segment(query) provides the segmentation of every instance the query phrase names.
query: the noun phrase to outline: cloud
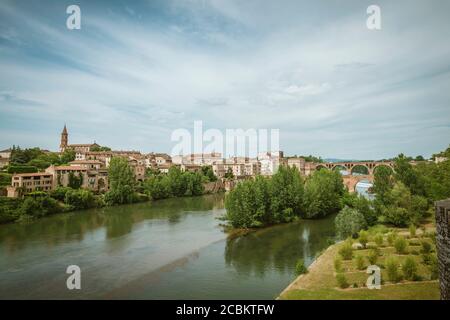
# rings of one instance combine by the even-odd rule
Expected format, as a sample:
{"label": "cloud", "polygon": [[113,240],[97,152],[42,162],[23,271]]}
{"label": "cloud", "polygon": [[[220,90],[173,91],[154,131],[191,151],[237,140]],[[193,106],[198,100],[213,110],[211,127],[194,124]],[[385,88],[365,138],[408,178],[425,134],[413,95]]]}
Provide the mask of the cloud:
{"label": "cloud", "polygon": [[[369,31],[365,26],[365,7],[360,1],[318,1],[314,3],[302,1],[263,2],[259,1],[141,1],[123,6],[114,3],[81,1],[82,30],[70,31],[65,28],[65,7],[45,1],[38,9],[28,2],[10,1],[0,3],[0,100],[0,145],[16,144],[57,149],[60,127],[67,121],[72,142],[96,141],[114,148],[131,148],[146,151],[171,151],[170,132],[177,128],[192,128],[193,121],[201,119],[208,128],[278,128],[281,132],[281,146],[289,154],[313,153],[327,157],[358,158],[382,158],[395,155],[398,151],[428,155],[447,146],[450,92],[448,93],[450,44],[441,40],[449,37],[449,23],[444,10],[450,4],[436,1],[431,5],[401,1],[395,3],[381,1],[383,27],[381,31]],[[419,18],[420,23],[411,23],[411,17]]]}

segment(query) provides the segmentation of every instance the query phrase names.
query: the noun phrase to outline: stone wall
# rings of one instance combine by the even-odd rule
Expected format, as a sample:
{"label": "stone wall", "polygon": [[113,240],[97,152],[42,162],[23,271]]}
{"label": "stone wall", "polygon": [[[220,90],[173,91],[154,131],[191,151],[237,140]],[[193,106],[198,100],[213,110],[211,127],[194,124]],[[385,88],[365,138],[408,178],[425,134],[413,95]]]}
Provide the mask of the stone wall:
{"label": "stone wall", "polygon": [[450,300],[450,199],[445,200],[436,202],[436,227],[437,235],[436,235],[439,265],[439,278],[441,294],[441,300]]}

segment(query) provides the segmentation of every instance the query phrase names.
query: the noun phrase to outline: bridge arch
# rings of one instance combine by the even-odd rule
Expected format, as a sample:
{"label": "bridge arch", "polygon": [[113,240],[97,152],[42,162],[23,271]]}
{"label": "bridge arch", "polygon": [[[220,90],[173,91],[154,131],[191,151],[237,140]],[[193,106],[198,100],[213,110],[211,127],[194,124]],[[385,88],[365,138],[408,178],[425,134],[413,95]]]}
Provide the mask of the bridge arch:
{"label": "bridge arch", "polygon": [[372,172],[370,168],[365,164],[355,164],[351,167],[350,174],[353,175],[368,175],[372,174]]}
{"label": "bridge arch", "polygon": [[380,164],[376,164],[373,169],[372,171],[374,175],[375,173],[375,172],[378,168],[383,167],[389,168],[392,174],[393,173],[394,173],[393,165],[389,164],[386,164],[382,163]]}

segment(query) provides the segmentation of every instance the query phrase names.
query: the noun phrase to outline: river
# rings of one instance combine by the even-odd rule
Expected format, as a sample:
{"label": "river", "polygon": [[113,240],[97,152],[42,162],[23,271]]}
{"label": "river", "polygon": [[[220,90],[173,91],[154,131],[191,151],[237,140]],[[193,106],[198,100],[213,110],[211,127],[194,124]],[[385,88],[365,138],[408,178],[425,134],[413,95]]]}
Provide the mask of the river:
{"label": "river", "polygon": [[[216,194],[199,197],[163,200],[138,204],[82,211],[51,216],[30,223],[0,225],[0,299],[204,299],[274,299],[295,277],[294,269],[297,259],[303,258],[308,266],[313,261],[316,254],[328,246],[327,239],[334,236],[333,217],[312,221],[304,221],[267,228],[229,240],[223,231],[217,218],[224,214],[224,194]],[[66,268],[70,265],[78,265],[81,270],[81,290],[68,290],[66,286]]]}

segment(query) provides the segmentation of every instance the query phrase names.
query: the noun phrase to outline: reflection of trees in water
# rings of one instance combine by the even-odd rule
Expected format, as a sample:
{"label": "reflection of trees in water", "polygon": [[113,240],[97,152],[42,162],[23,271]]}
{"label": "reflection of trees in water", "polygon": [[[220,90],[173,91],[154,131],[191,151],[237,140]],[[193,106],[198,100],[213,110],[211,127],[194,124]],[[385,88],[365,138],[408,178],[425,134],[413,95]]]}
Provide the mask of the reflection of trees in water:
{"label": "reflection of trees in water", "polygon": [[305,221],[272,227],[254,232],[242,237],[227,240],[225,251],[225,260],[228,266],[233,266],[240,274],[264,276],[266,270],[275,269],[282,273],[292,273],[299,258],[303,258],[308,265],[318,252],[326,247],[328,238],[334,236],[334,219],[327,218],[327,219],[311,221]]}
{"label": "reflection of trees in water", "polygon": [[198,197],[175,198],[129,205],[101,208],[56,215],[44,218],[28,223],[17,223],[0,226],[0,244],[11,252],[24,248],[34,240],[44,240],[50,247],[69,241],[79,241],[83,240],[85,233],[90,232],[102,227],[106,228],[107,238],[113,238],[125,235],[131,232],[134,224],[147,219],[159,219],[168,221],[172,223],[179,223],[184,216],[183,212],[207,211],[223,207],[223,194],[214,194]]}

